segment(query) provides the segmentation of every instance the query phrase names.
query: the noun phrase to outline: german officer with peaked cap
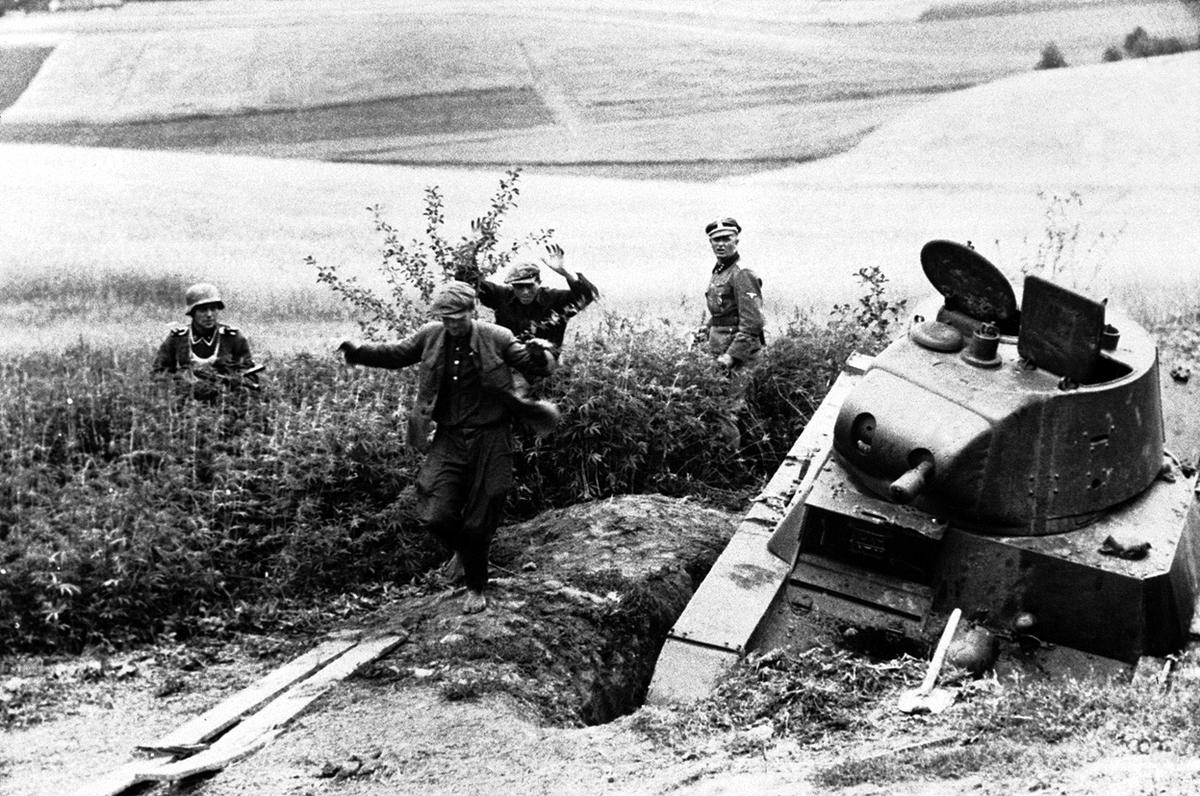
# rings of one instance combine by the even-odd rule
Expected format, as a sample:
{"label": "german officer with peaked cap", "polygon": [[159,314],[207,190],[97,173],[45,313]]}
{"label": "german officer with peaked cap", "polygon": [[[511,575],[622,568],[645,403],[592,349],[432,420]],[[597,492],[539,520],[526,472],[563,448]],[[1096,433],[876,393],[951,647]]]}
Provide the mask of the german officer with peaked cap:
{"label": "german officer with peaked cap", "polygon": [[195,382],[194,393],[199,398],[214,400],[221,393],[218,385],[258,387],[257,377],[246,373],[257,369],[251,355],[249,343],[237,328],[219,324],[218,313],[226,307],[217,288],[208,282],[189,286],[185,292],[186,315],[190,317],[190,324],[171,331],[158,349],[152,368],[153,372],[184,376]]}
{"label": "german officer with peaked cap", "polygon": [[452,564],[460,565],[468,589],[462,611],[472,613],[485,609],[489,546],[501,519],[506,497],[512,482],[512,423],[515,418],[541,422],[543,431],[554,425],[559,413],[551,403],[525,401],[514,394],[514,372],[522,371],[531,376],[549,375],[556,361],[545,349],[520,342],[509,329],[473,319],[476,290],[467,283],[452,281],[436,289],[429,311],[437,320],[423,326],[403,341],[375,344],[346,340],[338,346],[349,364],[394,369],[418,365],[416,398],[408,418],[408,443],[428,453],[417,478],[418,515],[422,526],[455,554]]}
{"label": "german officer with peaked cap", "polygon": [[754,363],[764,343],[764,323],[762,307],[761,279],[752,271],[742,265],[738,247],[741,227],[735,219],[727,217],[710,222],[704,229],[716,259],[705,295],[706,303],[705,319],[698,334],[718,363],[727,369],[738,369]]}

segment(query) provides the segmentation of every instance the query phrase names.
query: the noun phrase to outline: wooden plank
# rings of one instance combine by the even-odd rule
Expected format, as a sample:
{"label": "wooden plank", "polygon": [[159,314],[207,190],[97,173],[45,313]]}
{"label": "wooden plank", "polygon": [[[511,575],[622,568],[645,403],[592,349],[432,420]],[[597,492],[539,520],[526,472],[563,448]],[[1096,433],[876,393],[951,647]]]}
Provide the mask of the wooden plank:
{"label": "wooden plank", "polygon": [[[177,729],[154,741],[138,748],[153,751],[202,744],[236,722],[243,716],[353,647],[357,642],[351,639],[337,639],[323,643],[227,698],[211,709],[193,718]],[[150,758],[131,761],[77,791],[78,796],[116,796],[144,779],[139,776],[147,769],[167,764],[173,761],[177,755],[173,753],[163,753]]]}
{"label": "wooden plank", "polygon": [[152,750],[165,747],[175,747],[204,742],[234,724],[244,715],[252,711],[296,682],[308,676],[356,645],[358,641],[351,639],[337,639],[324,642],[311,650],[272,672],[255,683],[236,693],[211,710],[189,721],[177,729],[154,741],[138,748]]}
{"label": "wooden plank", "polygon": [[277,736],[284,725],[330,688],[365,665],[385,654],[403,640],[403,636],[391,635],[363,641],[309,678],[293,686],[253,715],[249,716],[216,741],[206,751],[178,761],[147,768],[139,773],[143,780],[174,781],[198,774],[220,770],[230,763],[245,757],[264,746]]}

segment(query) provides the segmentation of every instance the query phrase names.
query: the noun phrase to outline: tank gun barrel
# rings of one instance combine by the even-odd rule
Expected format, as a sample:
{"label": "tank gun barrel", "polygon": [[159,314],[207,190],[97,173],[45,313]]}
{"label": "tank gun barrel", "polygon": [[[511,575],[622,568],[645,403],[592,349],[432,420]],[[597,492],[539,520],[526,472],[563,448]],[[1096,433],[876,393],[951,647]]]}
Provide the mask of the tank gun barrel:
{"label": "tank gun barrel", "polygon": [[892,482],[889,486],[889,494],[894,503],[908,504],[924,489],[933,471],[934,465],[933,458],[926,453],[915,465]]}

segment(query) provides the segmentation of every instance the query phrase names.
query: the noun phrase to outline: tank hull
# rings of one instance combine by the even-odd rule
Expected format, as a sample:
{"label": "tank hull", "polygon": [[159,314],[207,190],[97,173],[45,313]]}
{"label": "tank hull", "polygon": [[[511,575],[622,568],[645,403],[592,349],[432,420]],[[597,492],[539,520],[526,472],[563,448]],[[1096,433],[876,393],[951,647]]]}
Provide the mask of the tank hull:
{"label": "tank hull", "polygon": [[[854,357],[844,371],[672,629],[663,646],[647,696],[647,703],[688,701],[706,696],[725,670],[748,652],[795,643],[820,616],[846,625],[879,629],[913,639],[929,641],[955,606],[968,616],[981,615],[992,629],[1005,631],[1023,610],[1037,619],[1030,638],[1128,664],[1145,655],[1161,655],[1182,648],[1193,625],[1196,597],[1200,592],[1200,515],[1196,481],[1157,479],[1145,493],[1110,510],[1083,529],[1040,536],[998,536],[974,532],[943,522],[914,506],[890,503],[859,487],[831,451],[834,427],[841,404],[869,370],[870,358]],[[1131,550],[1143,541],[1151,543],[1142,559],[1125,559],[1099,553],[1108,537]],[[874,532],[852,539],[849,527]]]}
{"label": "tank hull", "polygon": [[1162,656],[1185,645],[1200,585],[1200,517],[1194,485],[1181,477],[1158,480],[1135,498],[1111,510],[1083,529],[1039,536],[995,536],[933,522],[918,511],[879,500],[856,490],[850,475],[835,458],[827,460],[807,501],[795,509],[803,515],[793,549],[796,563],[787,580],[787,599],[803,608],[817,604],[825,614],[910,635],[924,635],[955,607],[998,631],[1010,630],[1018,616],[1026,615],[1036,622],[1027,632],[1036,639],[1131,664],[1144,655]]}

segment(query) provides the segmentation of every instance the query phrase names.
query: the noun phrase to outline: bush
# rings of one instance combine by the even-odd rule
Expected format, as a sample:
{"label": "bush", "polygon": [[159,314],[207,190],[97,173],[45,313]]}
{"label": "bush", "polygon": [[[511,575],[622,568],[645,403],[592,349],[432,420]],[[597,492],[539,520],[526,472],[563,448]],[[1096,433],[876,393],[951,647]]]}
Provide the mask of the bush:
{"label": "bush", "polygon": [[[56,358],[29,356],[0,360],[0,449],[6,478],[0,482],[0,643],[11,649],[77,648],[85,644],[115,645],[171,632],[178,636],[228,621],[250,621],[284,600],[304,600],[421,575],[445,554],[417,526],[412,485],[421,460],[402,441],[416,373],[350,369],[302,354],[278,364],[264,392],[232,395],[211,406],[179,393],[173,379],[148,377],[146,355],[80,346]],[[519,433],[511,520],[590,499],[630,493],[664,493],[742,505],[776,469],[853,349],[875,350],[884,343],[903,305],[887,301],[882,271],[866,267],[858,273],[866,292],[857,304],[837,307],[828,326],[797,317],[766,348],[742,389],[703,352],[691,346],[692,329],[661,319],[628,319],[609,313],[595,332],[574,341],[557,372],[537,388],[565,411],[561,424],[544,438]],[[378,296],[323,268],[322,279],[363,313],[368,334],[404,333],[406,309],[461,263],[461,251],[440,238],[441,197],[427,191],[427,243],[400,247],[395,231],[386,226],[385,271],[393,296]],[[503,265],[493,234],[516,194],[511,172],[469,244],[482,269]],[[737,408],[738,443],[718,431]]]}
{"label": "bush", "polygon": [[1102,53],[1102,62],[1108,63],[1122,61],[1123,57],[1121,49],[1115,46],[1110,46]]}
{"label": "bush", "polygon": [[1175,54],[1196,49],[1200,45],[1198,41],[1187,42],[1176,37],[1153,37],[1143,28],[1139,26],[1124,38],[1123,49],[1126,55],[1131,58],[1143,58]]}
{"label": "bush", "polygon": [[[335,362],[299,355],[278,365],[264,397],[213,406],[180,398],[169,383],[151,382],[142,356],[76,347],[59,359],[23,357],[0,362],[0,441],[6,477],[0,485],[0,643],[11,649],[77,648],[90,643],[117,645],[167,632],[186,637],[217,617],[256,616],[283,600],[303,600],[387,581],[407,581],[427,571],[443,554],[415,523],[412,485],[420,459],[403,444],[404,416],[411,399],[412,373],[345,369]],[[519,434],[513,519],[602,496],[657,492],[742,504],[777,467],[855,343],[842,333],[798,319],[768,345],[747,389],[740,450],[714,432],[713,419],[727,410],[730,382],[705,355],[687,345],[691,331],[662,320],[632,320],[609,315],[596,333],[575,341],[559,372],[539,388],[565,410],[559,429],[541,439]]]}
{"label": "bush", "polygon": [[541,439],[520,436],[513,510],[524,515],[585,500],[629,493],[693,495],[739,505],[777,468],[851,350],[846,341],[814,325],[799,320],[765,348],[759,366],[750,374],[739,421],[741,442],[737,446],[717,431],[735,401],[735,385],[705,353],[689,346],[692,330],[663,319],[639,321],[608,314],[595,334],[575,341],[557,372],[539,387],[541,394],[564,409],[559,428]]}
{"label": "bush", "polygon": [[186,634],[202,616],[232,609],[243,600],[262,602],[394,577],[408,577],[427,568],[435,551],[394,498],[410,480],[416,459],[404,446],[393,408],[407,400],[408,381],[354,373],[301,356],[286,364],[268,402],[211,406],[180,398],[167,382],[148,389],[143,360],[79,347],[52,361],[30,357],[0,363],[0,434],[6,477],[0,490],[0,643],[12,647],[75,647],[85,643],[118,643],[171,630]]}
{"label": "bush", "polygon": [[522,247],[543,244],[551,239],[553,230],[540,230],[513,241],[506,247],[499,247],[497,237],[507,213],[515,206],[519,191],[520,169],[512,169],[502,178],[486,212],[479,217],[470,234],[452,245],[443,235],[443,198],[437,185],[425,189],[423,214],[426,222],[424,237],[404,243],[398,230],[385,219],[378,205],[368,208],[373,213],[375,230],[383,235],[383,255],[378,270],[389,290],[384,294],[364,286],[355,277],[344,277],[337,266],[320,264],[310,256],[305,262],[316,271],[318,282],[325,284],[355,312],[362,331],[368,339],[402,336],[415,330],[428,316],[426,308],[437,285],[452,279],[459,268],[472,267],[487,275],[505,267]]}
{"label": "bush", "polygon": [[1042,50],[1040,59],[1034,68],[1039,70],[1048,69],[1063,68],[1068,65],[1061,51],[1055,43],[1051,42],[1046,45]]}

